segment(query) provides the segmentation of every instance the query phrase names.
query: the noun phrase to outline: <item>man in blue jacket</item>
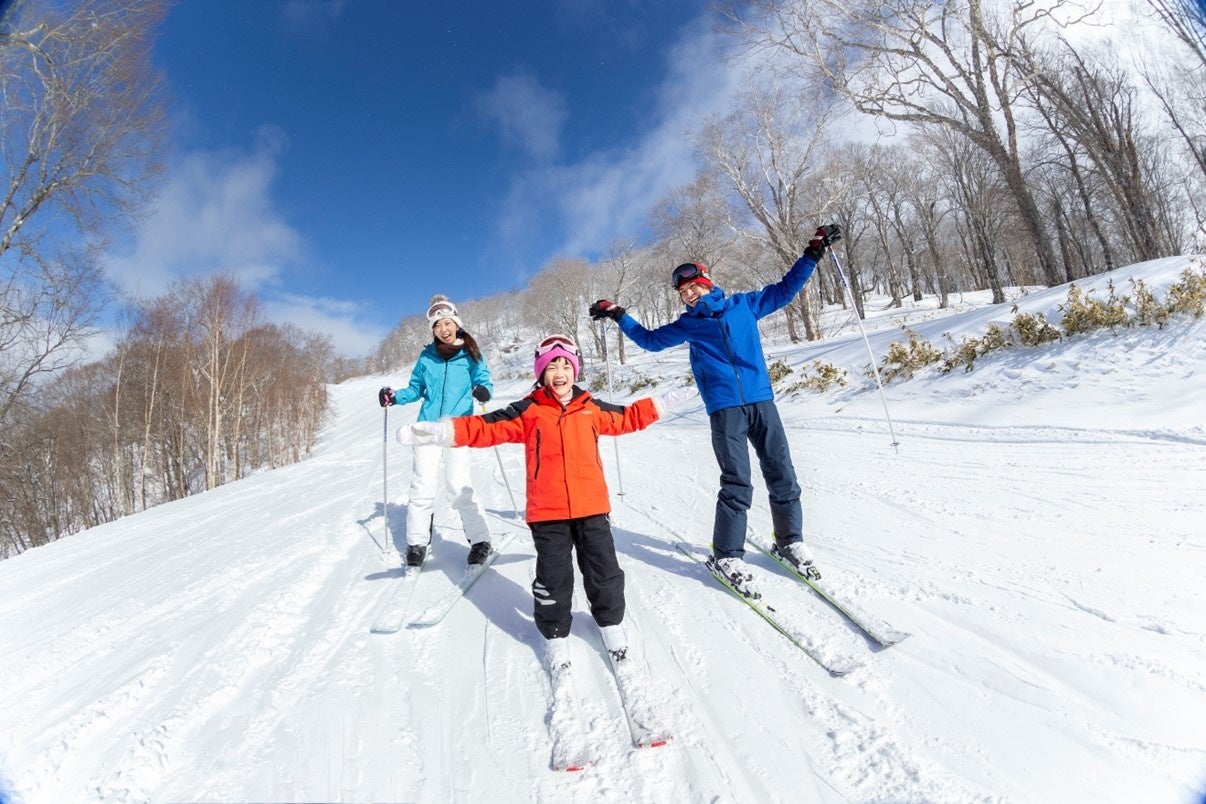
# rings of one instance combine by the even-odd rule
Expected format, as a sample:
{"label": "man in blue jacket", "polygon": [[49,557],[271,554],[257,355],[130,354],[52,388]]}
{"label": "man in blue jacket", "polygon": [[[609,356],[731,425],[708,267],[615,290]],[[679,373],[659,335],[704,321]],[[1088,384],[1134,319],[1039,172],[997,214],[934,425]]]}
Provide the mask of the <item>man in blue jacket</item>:
{"label": "man in blue jacket", "polygon": [[589,308],[592,319],[612,318],[636,345],[655,352],[687,342],[691,368],[711,423],[713,449],[721,471],[709,565],[726,576],[747,598],[760,596],[743,561],[748,512],[753,496],[748,441],[757,455],[769,495],[776,554],[803,573],[819,577],[811,552],[803,542],[801,495],[783,425],[773,399],[773,391],[758,329],[758,320],[786,306],[805,285],[828,246],[841,239],[840,226],[833,224],[819,228],[802,255],[780,281],[756,291],[728,296],[710,280],[705,265],[689,262],[675,268],[671,282],[687,308],[681,317],[669,324],[649,331],[611,300],[599,300]]}

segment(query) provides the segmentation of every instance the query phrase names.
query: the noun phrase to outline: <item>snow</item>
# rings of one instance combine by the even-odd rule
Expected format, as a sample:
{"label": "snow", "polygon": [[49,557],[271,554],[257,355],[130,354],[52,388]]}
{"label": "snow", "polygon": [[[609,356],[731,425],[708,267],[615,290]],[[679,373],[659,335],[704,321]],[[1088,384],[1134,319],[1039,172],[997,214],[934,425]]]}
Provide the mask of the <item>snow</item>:
{"label": "snow", "polygon": [[[311,459],[90,530],[0,563],[0,799],[13,802],[110,801],[1070,801],[1200,802],[1206,790],[1206,499],[1206,320],[1176,319],[1165,328],[1102,332],[985,357],[971,373],[927,371],[885,389],[899,447],[892,446],[861,338],[841,311],[827,314],[834,336],[813,345],[773,338],[767,354],[798,369],[819,359],[848,369],[851,386],[825,395],[793,394],[779,400],[805,491],[806,535],[822,566],[866,607],[912,637],[882,649],[763,557],[748,553],[767,592],[793,601],[829,646],[866,662],[849,676],[834,679],[673,548],[674,540],[708,543],[717,475],[702,406],[601,447],[615,503],[613,529],[627,579],[630,649],[676,737],[667,747],[634,750],[598,634],[579,591],[571,640],[578,710],[597,764],[576,774],[552,772],[548,681],[530,612],[534,552],[489,450],[474,455],[474,473],[496,534],[518,533],[506,552],[438,627],[377,636],[369,630],[397,582],[399,560],[392,546],[382,555],[383,424],[375,390],[406,375],[358,379],[332,388],[334,415]],[[953,315],[927,302],[902,311],[876,306],[867,327],[878,356],[906,325],[939,346],[1012,319],[1011,304],[989,307],[983,294],[968,294]],[[461,575],[467,548],[447,511],[438,515],[435,555],[404,604],[418,614]],[[685,377],[685,348],[653,355],[634,349],[613,378],[620,402],[626,376]],[[402,538],[410,453],[389,442],[390,530]],[[1158,293],[1196,258],[1182,257],[1121,269],[1113,281],[1139,275]],[[1020,309],[1057,317],[1066,287],[1019,295]],[[522,449],[498,451],[522,508]],[[758,478],[751,527],[769,530],[767,503]],[[412,406],[389,410],[389,430],[414,419]],[[523,395],[525,381],[502,382],[500,402]],[[523,355],[511,366],[498,359],[496,377],[522,371]]]}

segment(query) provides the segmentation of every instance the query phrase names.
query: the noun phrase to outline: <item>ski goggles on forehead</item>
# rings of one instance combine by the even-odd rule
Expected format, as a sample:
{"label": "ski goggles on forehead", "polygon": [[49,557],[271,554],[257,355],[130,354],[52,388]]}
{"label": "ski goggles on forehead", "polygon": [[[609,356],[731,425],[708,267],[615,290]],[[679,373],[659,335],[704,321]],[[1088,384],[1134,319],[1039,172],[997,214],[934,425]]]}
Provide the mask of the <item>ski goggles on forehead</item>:
{"label": "ski goggles on forehead", "polygon": [[698,279],[708,279],[707,271],[703,266],[693,263],[679,265],[672,273],[672,287],[676,290],[680,289],[682,285]]}
{"label": "ski goggles on forehead", "polygon": [[426,314],[426,318],[430,320],[435,317],[452,317],[458,315],[454,306],[446,302],[437,302],[429,307]]}
{"label": "ski goggles on forehead", "polygon": [[553,335],[544,339],[537,347],[535,353],[537,357],[544,355],[556,348],[559,347],[574,355],[578,355],[578,349],[574,341],[567,336],[561,335]]}

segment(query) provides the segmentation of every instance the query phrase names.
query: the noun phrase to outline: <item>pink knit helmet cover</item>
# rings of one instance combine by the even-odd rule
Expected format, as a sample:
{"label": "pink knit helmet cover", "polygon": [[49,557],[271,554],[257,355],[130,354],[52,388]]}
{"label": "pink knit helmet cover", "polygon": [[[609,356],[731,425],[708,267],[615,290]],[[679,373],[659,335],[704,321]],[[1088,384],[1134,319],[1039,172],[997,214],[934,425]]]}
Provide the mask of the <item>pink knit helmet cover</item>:
{"label": "pink knit helmet cover", "polygon": [[573,368],[575,380],[580,374],[580,363],[577,355],[560,345],[555,345],[548,351],[535,357],[534,369],[536,380],[541,381],[544,372],[549,363],[560,356],[567,359]]}

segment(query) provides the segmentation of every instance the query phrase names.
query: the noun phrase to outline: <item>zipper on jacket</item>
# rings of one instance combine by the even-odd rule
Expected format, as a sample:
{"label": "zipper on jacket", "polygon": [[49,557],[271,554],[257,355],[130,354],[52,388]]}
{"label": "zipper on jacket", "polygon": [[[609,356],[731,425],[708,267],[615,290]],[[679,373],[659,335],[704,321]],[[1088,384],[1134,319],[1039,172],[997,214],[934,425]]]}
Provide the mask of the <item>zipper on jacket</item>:
{"label": "zipper on jacket", "polygon": [[533,475],[533,479],[538,478],[541,465],[541,456],[542,430],[538,427],[536,431],[535,456],[535,466]]}
{"label": "zipper on jacket", "polygon": [[567,467],[562,473],[562,477],[565,488],[565,495],[568,518],[574,518],[573,500],[571,499],[568,466],[568,457],[565,445],[565,438],[563,422],[568,412],[566,405],[561,404],[561,409],[557,421],[557,429],[561,442],[562,464]]}
{"label": "zipper on jacket", "polygon": [[743,386],[741,382],[740,375],[735,362],[734,355],[728,336],[727,328],[720,319],[716,319],[723,343],[729,355],[730,368],[732,368],[741,404],[746,404]]}
{"label": "zipper on jacket", "polygon": [[448,380],[449,364],[449,360],[444,358],[444,377],[441,386],[440,415],[439,416],[440,419],[444,418],[446,411],[445,407],[446,403],[446,392]]}

